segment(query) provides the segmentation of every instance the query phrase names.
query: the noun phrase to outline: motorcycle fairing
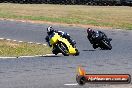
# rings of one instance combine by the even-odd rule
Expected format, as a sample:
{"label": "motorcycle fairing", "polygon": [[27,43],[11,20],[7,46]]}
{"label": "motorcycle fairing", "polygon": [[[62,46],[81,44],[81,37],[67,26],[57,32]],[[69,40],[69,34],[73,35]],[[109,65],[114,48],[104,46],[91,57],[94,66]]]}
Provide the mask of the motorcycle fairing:
{"label": "motorcycle fairing", "polygon": [[58,42],[59,41],[65,44],[66,44],[67,47],[69,51],[69,54],[75,54],[76,53],[76,49],[73,47],[72,46],[67,39],[63,38],[59,35],[57,34],[59,33],[53,33],[50,37],[50,43],[52,46]]}

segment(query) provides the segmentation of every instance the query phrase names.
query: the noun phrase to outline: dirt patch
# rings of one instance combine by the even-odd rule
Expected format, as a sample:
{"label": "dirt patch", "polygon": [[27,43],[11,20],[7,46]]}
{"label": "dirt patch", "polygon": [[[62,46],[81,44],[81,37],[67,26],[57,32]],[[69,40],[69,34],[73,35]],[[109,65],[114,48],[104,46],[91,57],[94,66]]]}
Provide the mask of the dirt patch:
{"label": "dirt patch", "polygon": [[15,48],[19,46],[19,44],[8,42],[7,41],[6,45],[11,47],[14,48]]}
{"label": "dirt patch", "polygon": [[45,24],[57,25],[70,26],[76,27],[89,28],[93,28],[106,29],[112,29],[112,27],[98,26],[90,25],[76,24],[71,24],[63,23],[55,22],[41,21],[25,20],[11,19],[4,18],[0,18],[0,20],[6,20],[11,21],[24,22],[32,23]]}
{"label": "dirt patch", "polygon": [[19,47],[19,44],[15,42],[3,40],[0,40],[0,46],[6,46],[14,48]]}

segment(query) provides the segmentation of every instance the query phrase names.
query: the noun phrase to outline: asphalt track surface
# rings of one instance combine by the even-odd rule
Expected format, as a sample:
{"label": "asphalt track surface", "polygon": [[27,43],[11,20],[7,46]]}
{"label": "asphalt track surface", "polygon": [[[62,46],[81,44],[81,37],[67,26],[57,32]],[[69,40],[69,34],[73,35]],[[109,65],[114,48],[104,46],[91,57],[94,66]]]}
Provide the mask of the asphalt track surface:
{"label": "asphalt track surface", "polygon": [[[100,50],[98,49],[94,50],[90,44],[86,37],[86,30],[84,30],[84,28],[75,27],[53,26],[55,29],[62,30],[69,33],[77,43],[77,46],[80,52],[80,56],[64,56],[60,55],[58,56],[38,57],[30,58],[8,59],[0,59],[0,88],[96,88],[131,88],[132,86],[131,84],[87,84],[83,86],[76,85],[76,81],[75,79],[76,75],[76,70],[79,65],[83,66],[85,70],[86,69],[87,73],[101,73],[99,74],[119,73],[123,74],[126,73],[132,75],[132,31],[114,30],[103,30],[107,35],[113,39],[111,43],[114,49],[110,50]],[[0,21],[0,37],[14,39],[24,41],[45,43],[46,29],[49,25],[43,24],[35,24],[18,22],[4,21]],[[75,85],[65,85],[67,84],[75,84]]]}

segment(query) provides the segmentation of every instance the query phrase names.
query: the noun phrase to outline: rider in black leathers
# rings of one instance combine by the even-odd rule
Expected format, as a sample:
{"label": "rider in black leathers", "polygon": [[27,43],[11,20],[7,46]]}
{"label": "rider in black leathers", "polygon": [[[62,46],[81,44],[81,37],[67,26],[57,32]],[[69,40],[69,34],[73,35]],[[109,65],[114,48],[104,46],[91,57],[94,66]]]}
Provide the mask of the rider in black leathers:
{"label": "rider in black leathers", "polygon": [[100,31],[95,31],[90,28],[87,29],[87,35],[88,33],[87,37],[89,40],[92,45],[93,43],[93,47],[94,49],[98,47],[96,44],[96,41],[94,41],[93,35],[99,33],[102,37],[103,38],[107,38],[106,34],[104,32]]}
{"label": "rider in black leathers", "polygon": [[[49,26],[47,29],[47,34],[48,34],[45,39],[46,41],[47,43],[48,41],[48,45],[51,47],[52,46],[49,41],[50,41],[50,40],[49,36],[54,32],[59,34],[61,37],[65,38],[70,42],[73,47],[74,47],[76,43],[75,40],[71,39],[70,35],[68,33],[60,31],[53,29],[53,27]],[[56,53],[54,48],[52,51],[54,54]]]}

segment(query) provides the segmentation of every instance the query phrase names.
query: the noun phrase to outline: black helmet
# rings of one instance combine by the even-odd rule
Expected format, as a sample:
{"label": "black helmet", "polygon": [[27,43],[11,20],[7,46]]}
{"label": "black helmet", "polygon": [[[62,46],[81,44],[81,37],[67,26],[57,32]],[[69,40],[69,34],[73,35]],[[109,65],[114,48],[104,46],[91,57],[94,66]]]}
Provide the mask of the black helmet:
{"label": "black helmet", "polygon": [[52,26],[49,26],[47,29],[47,34],[49,35],[53,33],[54,32],[54,28],[53,30]]}
{"label": "black helmet", "polygon": [[93,32],[94,31],[90,28],[88,28],[87,31],[88,34],[92,34]]}

